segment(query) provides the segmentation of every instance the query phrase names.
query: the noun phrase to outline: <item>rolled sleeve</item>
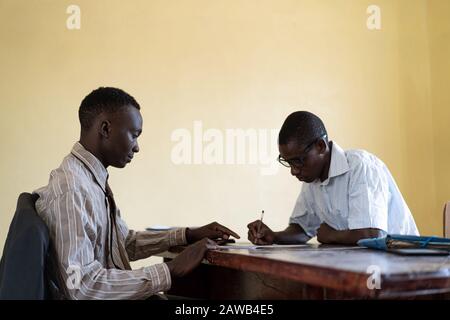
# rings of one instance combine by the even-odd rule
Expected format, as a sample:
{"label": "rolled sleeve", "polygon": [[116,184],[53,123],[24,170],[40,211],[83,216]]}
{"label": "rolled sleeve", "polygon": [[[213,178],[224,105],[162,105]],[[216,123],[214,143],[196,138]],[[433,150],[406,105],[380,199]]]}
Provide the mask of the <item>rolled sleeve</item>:
{"label": "rolled sleeve", "polygon": [[386,175],[380,166],[376,164],[360,162],[355,168],[350,181],[349,190],[349,211],[348,226],[350,230],[354,229],[375,228],[388,232],[389,187]]}
{"label": "rolled sleeve", "polygon": [[302,227],[305,233],[310,237],[314,237],[316,234],[321,222],[318,216],[313,212],[312,207],[310,203],[311,197],[309,193],[308,186],[304,184],[300,193],[298,197],[293,211],[291,216],[289,220],[289,224],[297,224]]}
{"label": "rolled sleeve", "polygon": [[53,204],[60,222],[53,225],[53,241],[55,249],[55,257],[62,289],[66,294],[68,298],[77,299],[145,299],[158,292],[168,290],[171,285],[171,280],[169,270],[166,264],[159,264],[135,270],[122,270],[103,266],[96,256],[94,246],[89,238],[96,238],[95,228],[91,225],[84,206],[86,195],[79,192],[67,192],[54,199]]}
{"label": "rolled sleeve", "polygon": [[183,245],[187,244],[186,235],[186,228],[177,228],[169,231],[169,245],[170,247],[174,246]]}
{"label": "rolled sleeve", "polygon": [[187,244],[186,237],[186,228],[177,228],[167,231],[137,231],[129,230],[126,239],[126,249],[130,260],[133,261],[146,258],[152,255],[165,251],[174,246]]}
{"label": "rolled sleeve", "polygon": [[143,268],[143,272],[145,272],[151,280],[153,292],[163,292],[168,291],[171,287],[171,277],[169,269],[166,263],[157,264]]}

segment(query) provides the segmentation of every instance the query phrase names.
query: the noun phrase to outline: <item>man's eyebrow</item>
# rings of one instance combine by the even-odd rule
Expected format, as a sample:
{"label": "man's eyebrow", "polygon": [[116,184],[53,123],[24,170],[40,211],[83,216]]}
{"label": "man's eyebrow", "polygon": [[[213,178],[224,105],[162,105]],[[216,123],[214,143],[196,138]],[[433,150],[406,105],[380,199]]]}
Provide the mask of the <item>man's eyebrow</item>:
{"label": "man's eyebrow", "polygon": [[135,135],[139,136],[142,132],[142,130],[137,129],[133,129],[129,132],[132,133],[134,135]]}
{"label": "man's eyebrow", "polygon": [[292,157],[288,159],[281,157],[282,158],[287,161],[301,159],[305,157],[307,155],[298,155],[293,157]]}
{"label": "man's eyebrow", "polygon": [[297,159],[300,157],[297,156],[289,158],[286,158],[280,155],[280,158],[288,161],[293,159]]}

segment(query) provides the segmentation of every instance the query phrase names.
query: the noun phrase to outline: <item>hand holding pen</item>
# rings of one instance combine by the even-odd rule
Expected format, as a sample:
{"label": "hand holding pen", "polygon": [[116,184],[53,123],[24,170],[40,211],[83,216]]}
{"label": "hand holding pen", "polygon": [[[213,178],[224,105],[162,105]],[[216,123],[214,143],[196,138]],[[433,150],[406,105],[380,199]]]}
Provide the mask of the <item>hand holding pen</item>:
{"label": "hand holding pen", "polygon": [[260,234],[262,225],[263,225],[264,211],[263,209],[261,213],[260,223],[258,225],[258,229],[257,233]]}
{"label": "hand holding pen", "polygon": [[261,214],[261,218],[247,225],[248,229],[248,238],[253,244],[260,245],[269,245],[273,244],[275,236],[274,232],[267,226],[263,223],[264,213],[264,209]]}

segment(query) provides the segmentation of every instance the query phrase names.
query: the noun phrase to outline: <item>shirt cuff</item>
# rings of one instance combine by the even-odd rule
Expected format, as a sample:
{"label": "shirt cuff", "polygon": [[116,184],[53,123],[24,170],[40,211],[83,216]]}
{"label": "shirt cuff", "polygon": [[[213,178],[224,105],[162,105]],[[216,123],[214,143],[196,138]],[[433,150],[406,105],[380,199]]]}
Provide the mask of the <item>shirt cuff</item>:
{"label": "shirt cuff", "polygon": [[185,245],[187,244],[186,235],[186,228],[177,228],[169,231],[169,245],[170,247],[174,246]]}
{"label": "shirt cuff", "polygon": [[315,237],[317,234],[317,228],[306,228],[306,223],[304,223],[298,219],[303,216],[301,216],[299,217],[291,217],[289,220],[289,224],[296,224],[300,226],[303,230],[306,235],[311,238]]}
{"label": "shirt cuff", "polygon": [[152,294],[160,292],[168,291],[171,287],[171,277],[169,269],[166,263],[161,263],[143,268],[148,273],[151,280],[152,286]]}

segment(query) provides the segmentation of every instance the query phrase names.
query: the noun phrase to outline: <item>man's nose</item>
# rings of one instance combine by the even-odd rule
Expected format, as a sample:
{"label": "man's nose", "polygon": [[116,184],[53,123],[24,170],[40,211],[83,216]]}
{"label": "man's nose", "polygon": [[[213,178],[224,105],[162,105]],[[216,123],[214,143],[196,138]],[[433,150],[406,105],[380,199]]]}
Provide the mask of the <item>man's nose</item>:
{"label": "man's nose", "polygon": [[300,173],[301,169],[297,168],[299,167],[292,166],[290,167],[291,171],[291,175],[296,176]]}
{"label": "man's nose", "polygon": [[140,149],[139,150],[139,146],[137,142],[136,143],[132,150],[133,150],[134,153],[138,153]]}

